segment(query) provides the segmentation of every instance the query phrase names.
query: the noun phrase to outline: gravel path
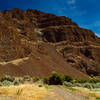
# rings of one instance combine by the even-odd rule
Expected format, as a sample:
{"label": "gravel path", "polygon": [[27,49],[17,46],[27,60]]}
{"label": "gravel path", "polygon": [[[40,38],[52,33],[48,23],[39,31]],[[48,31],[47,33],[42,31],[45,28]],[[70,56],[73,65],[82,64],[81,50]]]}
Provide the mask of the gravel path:
{"label": "gravel path", "polygon": [[58,87],[49,87],[52,89],[53,93],[53,94],[42,100],[87,100],[84,96],[77,94],[73,92],[67,91],[66,89]]}

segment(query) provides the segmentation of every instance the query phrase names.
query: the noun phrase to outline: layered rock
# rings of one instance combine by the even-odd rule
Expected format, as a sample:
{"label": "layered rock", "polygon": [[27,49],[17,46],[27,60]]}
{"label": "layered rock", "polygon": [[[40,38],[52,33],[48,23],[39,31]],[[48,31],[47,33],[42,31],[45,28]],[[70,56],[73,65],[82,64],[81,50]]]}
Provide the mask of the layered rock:
{"label": "layered rock", "polygon": [[59,42],[63,41],[72,42],[82,42],[86,41],[99,42],[99,40],[97,36],[95,36],[95,34],[90,30],[85,29],[75,26],[69,25],[65,25],[67,26],[58,26],[54,27],[56,26],[47,28],[44,30],[43,31],[44,35],[44,39],[45,37],[47,41],[52,42]]}
{"label": "layered rock", "polygon": [[57,43],[56,46],[58,52],[62,52],[61,53],[65,59],[67,63],[68,64],[69,64],[73,67],[89,75],[93,75],[98,76],[100,75],[100,52],[99,54],[100,50],[100,44],[98,44],[90,42],[70,42],[72,43],[64,42],[60,42],[62,43]]}
{"label": "layered rock", "polygon": [[[63,67],[64,69],[67,63],[69,67],[77,69],[82,72],[88,75],[89,75],[93,74],[97,76],[100,75],[100,53],[99,55],[100,49],[100,38],[99,38],[90,30],[79,27],[76,23],[71,20],[71,19],[64,16],[57,16],[53,14],[46,13],[36,10],[28,9],[26,12],[20,9],[16,8],[15,9],[3,11],[5,12],[3,13],[0,12],[0,62],[7,61],[15,60],[16,59],[26,57],[28,56],[31,57],[38,51],[39,53],[38,55],[42,54],[43,56],[44,54],[46,55],[43,50],[36,49],[35,46],[38,42],[39,41],[45,42],[46,44],[51,43],[49,44],[55,46],[55,50],[57,50],[58,54],[63,56],[64,58],[64,64],[66,60],[66,64]],[[50,64],[50,61],[51,57],[50,55],[48,63]],[[52,48],[52,51],[48,50],[46,51],[54,52]],[[54,54],[51,56],[55,56]],[[54,60],[55,61],[57,58],[54,59]],[[60,62],[60,58],[58,61]],[[45,47],[46,48],[49,46]]]}

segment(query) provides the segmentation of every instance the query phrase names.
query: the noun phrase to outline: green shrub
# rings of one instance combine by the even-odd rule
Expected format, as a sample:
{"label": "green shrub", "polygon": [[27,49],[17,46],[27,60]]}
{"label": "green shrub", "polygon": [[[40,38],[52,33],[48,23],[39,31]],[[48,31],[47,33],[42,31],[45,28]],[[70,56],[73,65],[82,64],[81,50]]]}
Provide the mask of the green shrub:
{"label": "green shrub", "polygon": [[0,86],[3,86],[2,82],[0,82]]}
{"label": "green shrub", "polygon": [[39,81],[40,80],[39,77],[34,77],[33,80],[35,82]]}
{"label": "green shrub", "polygon": [[89,83],[100,83],[100,79],[95,78],[91,78],[89,81]]}
{"label": "green shrub", "polygon": [[92,74],[89,76],[92,78],[95,76]]}
{"label": "green shrub", "polygon": [[85,88],[92,89],[93,87],[94,86],[89,83],[84,83],[83,86]]}
{"label": "green shrub", "polygon": [[93,88],[100,88],[100,83],[96,83],[91,85],[93,85]]}
{"label": "green shrub", "polygon": [[45,84],[49,84],[49,78],[45,77],[43,80],[44,85]]}
{"label": "green shrub", "polygon": [[50,77],[47,77],[43,79],[43,81],[45,84],[54,85],[62,85],[65,81],[68,82],[72,82],[73,80],[72,76],[70,75],[64,75],[64,76],[58,73],[54,72]]}
{"label": "green shrub", "polygon": [[29,75],[25,75],[23,79],[25,80],[23,81],[30,81],[31,79]]}
{"label": "green shrub", "polygon": [[97,100],[100,100],[100,97],[96,97]]}
{"label": "green shrub", "polygon": [[64,81],[71,82],[73,81],[73,77],[70,75],[64,75]]}
{"label": "green shrub", "polygon": [[13,85],[13,83],[9,81],[6,80],[2,82],[2,86],[8,86]]}
{"label": "green shrub", "polygon": [[19,78],[15,78],[8,75],[7,75],[0,77],[0,86],[7,86],[14,85],[18,85],[24,82],[23,81],[23,80]]}
{"label": "green shrub", "polygon": [[86,79],[81,79],[83,78],[79,79],[76,79],[75,82],[78,83],[87,83],[89,81]]}
{"label": "green shrub", "polygon": [[37,86],[39,87],[43,87],[43,85],[41,84],[39,85]]}
{"label": "green shrub", "polygon": [[62,85],[64,81],[64,80],[63,76],[55,72],[55,73],[52,74],[49,78],[49,85]]}
{"label": "green shrub", "polygon": [[23,82],[22,81],[20,78],[19,78],[15,78],[15,80],[13,82],[14,85],[18,85]]}
{"label": "green shrub", "polygon": [[4,75],[6,76],[0,77],[0,82],[7,81],[13,82],[15,78],[12,77],[8,75]]}
{"label": "green shrub", "polygon": [[74,85],[78,87],[82,87],[82,84],[80,83],[75,83]]}

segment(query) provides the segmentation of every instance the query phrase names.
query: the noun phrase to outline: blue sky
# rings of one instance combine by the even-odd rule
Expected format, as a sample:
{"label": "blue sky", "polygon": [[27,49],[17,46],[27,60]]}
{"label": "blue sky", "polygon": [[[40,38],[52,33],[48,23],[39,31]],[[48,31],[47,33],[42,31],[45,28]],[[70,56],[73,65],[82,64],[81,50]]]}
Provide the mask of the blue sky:
{"label": "blue sky", "polygon": [[60,16],[65,16],[69,17],[74,21],[76,22],[82,27],[90,29],[95,32],[99,37],[100,35],[100,0],[0,0],[0,10],[3,11],[7,9],[18,8],[20,8],[24,10],[28,9],[28,8],[40,10],[48,13],[52,13],[57,15]]}

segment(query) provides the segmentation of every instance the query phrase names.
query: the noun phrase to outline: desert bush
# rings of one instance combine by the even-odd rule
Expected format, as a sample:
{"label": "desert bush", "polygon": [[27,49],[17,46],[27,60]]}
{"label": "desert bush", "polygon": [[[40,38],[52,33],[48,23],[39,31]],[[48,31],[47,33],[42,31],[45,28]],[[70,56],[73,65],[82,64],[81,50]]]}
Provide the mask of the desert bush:
{"label": "desert bush", "polygon": [[75,83],[74,85],[78,87],[82,87],[82,84],[80,83]]}
{"label": "desert bush", "polygon": [[49,84],[49,77],[45,77],[43,80],[44,85],[45,84]]}
{"label": "desert bush", "polygon": [[94,75],[92,74],[89,76],[92,78],[94,78]]}
{"label": "desert bush", "polygon": [[80,78],[82,79],[76,79],[75,82],[78,83],[88,83],[88,80],[86,79]]}
{"label": "desert bush", "polygon": [[64,75],[64,76],[58,73],[54,72],[50,77],[47,77],[43,79],[43,81],[45,84],[54,85],[61,85],[65,82],[72,82],[73,81],[73,77],[70,75]]}
{"label": "desert bush", "polygon": [[14,85],[18,85],[22,83],[22,80],[19,78],[15,78],[15,80],[13,82]]}
{"label": "desert bush", "polygon": [[100,83],[96,83],[91,85],[93,85],[93,88],[100,88]]}
{"label": "desert bush", "polygon": [[34,77],[33,80],[33,82],[36,82],[40,80],[40,78],[38,77]]}
{"label": "desert bush", "polygon": [[63,84],[64,86],[71,87],[75,87],[73,86],[75,85],[70,82],[66,82],[66,80]]}
{"label": "desert bush", "polygon": [[64,81],[64,80],[63,76],[55,72],[56,73],[54,73],[50,76],[48,82],[49,80],[49,85],[62,85]]}
{"label": "desert bush", "polygon": [[23,79],[25,81],[30,81],[31,79],[29,75],[25,75]]}
{"label": "desert bush", "polygon": [[70,75],[64,75],[64,81],[71,82],[73,81],[73,77]]}
{"label": "desert bush", "polygon": [[2,82],[0,82],[0,86],[3,86]]}
{"label": "desert bush", "polygon": [[8,75],[7,75],[0,77],[0,82],[7,81],[13,82],[15,78],[12,77]]}
{"label": "desert bush", "polygon": [[89,83],[100,83],[100,79],[95,78],[91,78],[89,81]]}
{"label": "desert bush", "polygon": [[2,82],[2,86],[8,86],[13,85],[13,83],[9,81],[6,80]]}
{"label": "desert bush", "polygon": [[93,85],[89,83],[85,83],[81,85],[86,88],[91,89],[93,88]]}
{"label": "desert bush", "polygon": [[37,86],[39,87],[43,87],[43,85],[41,84],[39,85]]}
{"label": "desert bush", "polygon": [[17,85],[24,83],[23,79],[19,78],[15,78],[8,75],[7,75],[0,77],[0,86],[4,86]]}

